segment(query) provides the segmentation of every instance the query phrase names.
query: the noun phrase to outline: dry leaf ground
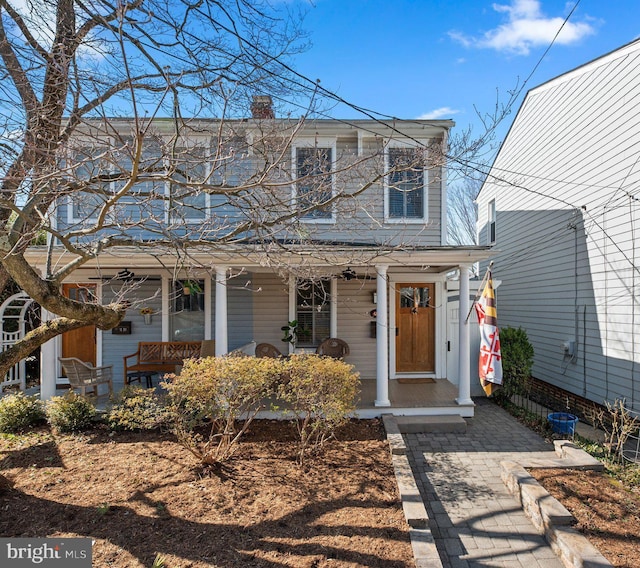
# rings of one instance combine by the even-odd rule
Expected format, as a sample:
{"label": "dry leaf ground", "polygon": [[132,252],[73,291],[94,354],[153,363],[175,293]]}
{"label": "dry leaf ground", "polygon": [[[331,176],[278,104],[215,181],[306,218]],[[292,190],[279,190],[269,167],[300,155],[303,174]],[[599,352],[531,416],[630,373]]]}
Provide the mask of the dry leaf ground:
{"label": "dry leaf ground", "polygon": [[45,429],[24,436],[5,436],[0,439],[0,472],[9,482],[0,495],[0,535],[8,537],[78,536],[95,538],[94,567],[116,566],[120,568],[150,566],[158,553],[165,557],[167,567],[284,567],[413,567],[412,550],[380,421],[351,421],[324,450],[303,468],[296,464],[296,443],[284,424],[258,420],[232,460],[220,472],[203,472],[168,433],[110,433],[103,427],[82,435],[56,435]]}

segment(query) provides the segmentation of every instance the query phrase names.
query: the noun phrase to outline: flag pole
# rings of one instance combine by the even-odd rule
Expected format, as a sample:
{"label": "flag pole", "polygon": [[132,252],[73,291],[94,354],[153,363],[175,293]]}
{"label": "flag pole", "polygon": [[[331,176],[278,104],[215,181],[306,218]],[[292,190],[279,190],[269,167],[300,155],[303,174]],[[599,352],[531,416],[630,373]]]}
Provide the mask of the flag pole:
{"label": "flag pole", "polygon": [[478,288],[477,292],[471,305],[468,313],[464,322],[467,323],[470,316],[478,299],[482,292],[485,286],[494,263],[495,262],[491,261],[490,262],[487,268],[484,276]]}

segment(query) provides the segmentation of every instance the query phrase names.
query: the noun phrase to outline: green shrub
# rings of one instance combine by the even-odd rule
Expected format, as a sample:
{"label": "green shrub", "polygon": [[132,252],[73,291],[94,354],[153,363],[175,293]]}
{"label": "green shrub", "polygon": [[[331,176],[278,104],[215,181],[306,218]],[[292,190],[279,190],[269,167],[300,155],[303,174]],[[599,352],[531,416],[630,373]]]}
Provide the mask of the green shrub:
{"label": "green shrub", "polygon": [[306,452],[320,447],[333,433],[335,429],[346,422],[349,414],[355,411],[359,384],[359,376],[350,365],[341,360],[315,355],[293,355],[283,363],[285,370],[283,376],[285,380],[281,381],[277,389],[277,397],[286,404],[287,410],[295,415],[300,444],[299,461],[303,461]]}
{"label": "green shrub", "polygon": [[44,408],[44,403],[36,395],[28,396],[21,392],[14,394],[10,394],[0,398],[0,432],[7,433],[23,431],[47,420]]}
{"label": "green shrub", "polygon": [[534,349],[528,339],[526,331],[522,328],[507,327],[500,330],[500,345],[502,358],[503,380],[502,388],[498,389],[493,396],[503,402],[510,399],[514,395],[527,395],[529,387],[529,381],[533,364]]}
{"label": "green shrub", "polygon": [[108,410],[106,416],[107,425],[111,430],[118,431],[153,430],[167,424],[168,419],[168,412],[163,400],[155,391],[137,386],[126,386],[118,395],[114,403]]}
{"label": "green shrub", "polygon": [[75,432],[88,429],[92,426],[96,413],[96,409],[94,405],[88,398],[70,391],[64,396],[57,396],[48,401],[46,405],[46,413],[50,426],[60,432]]}
{"label": "green shrub", "polygon": [[240,438],[248,428],[258,411],[263,408],[265,399],[273,393],[273,389],[282,372],[282,362],[276,359],[248,357],[225,356],[186,360],[179,376],[172,376],[164,385],[168,392],[171,425],[179,443],[189,451],[205,466],[217,465],[231,457]]}

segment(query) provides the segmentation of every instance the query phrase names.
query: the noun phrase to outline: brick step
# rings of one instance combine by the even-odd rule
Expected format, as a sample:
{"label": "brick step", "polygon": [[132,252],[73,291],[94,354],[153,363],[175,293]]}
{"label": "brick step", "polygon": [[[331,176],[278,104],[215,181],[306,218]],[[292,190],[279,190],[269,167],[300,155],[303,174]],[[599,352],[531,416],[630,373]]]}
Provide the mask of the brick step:
{"label": "brick step", "polygon": [[444,433],[466,433],[467,425],[465,419],[458,415],[426,415],[424,416],[396,416],[395,419],[398,427],[401,433]]}

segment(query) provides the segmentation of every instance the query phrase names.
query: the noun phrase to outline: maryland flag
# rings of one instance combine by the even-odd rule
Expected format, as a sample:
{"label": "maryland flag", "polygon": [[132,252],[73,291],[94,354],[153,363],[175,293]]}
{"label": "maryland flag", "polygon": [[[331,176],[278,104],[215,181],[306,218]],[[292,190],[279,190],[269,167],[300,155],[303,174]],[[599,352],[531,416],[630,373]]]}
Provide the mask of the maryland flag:
{"label": "maryland flag", "polygon": [[497,314],[491,272],[488,271],[485,287],[479,300],[475,305],[480,331],[479,376],[482,387],[489,396],[502,384],[503,379],[499,335],[497,324]]}

